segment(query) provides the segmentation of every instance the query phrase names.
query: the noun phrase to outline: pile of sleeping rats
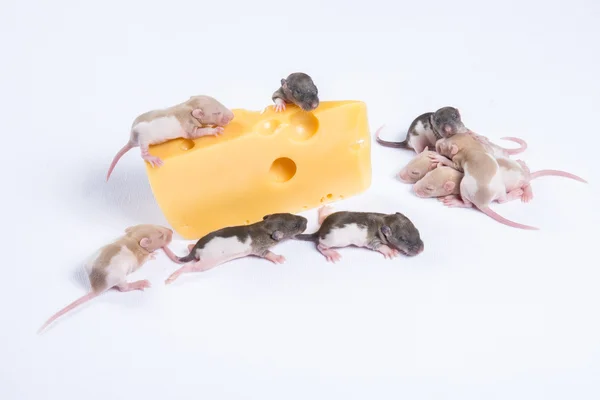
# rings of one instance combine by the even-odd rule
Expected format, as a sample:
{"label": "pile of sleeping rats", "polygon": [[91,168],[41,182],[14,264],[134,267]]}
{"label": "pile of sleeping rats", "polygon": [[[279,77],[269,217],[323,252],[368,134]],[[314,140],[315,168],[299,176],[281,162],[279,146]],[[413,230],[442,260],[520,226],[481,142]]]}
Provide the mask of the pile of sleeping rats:
{"label": "pile of sleeping rats", "polygon": [[[163,250],[170,260],[182,266],[171,274],[164,283],[169,284],[185,273],[201,272],[235,259],[248,256],[258,256],[275,263],[283,263],[285,258],[269,250],[286,239],[313,241],[319,252],[330,262],[340,261],[341,256],[335,248],[355,246],[379,252],[390,259],[399,255],[416,256],[424,250],[424,243],[412,221],[400,212],[389,214],[373,212],[334,211],[330,206],[323,206],[318,211],[319,230],[306,235],[307,218],[289,213],[274,213],[253,224],[225,227],[208,234],[188,246],[189,254],[180,258],[169,249],[174,231],[163,226],[144,224],[127,227],[123,236],[97,250],[85,264],[91,288],[89,292],[56,313],[39,329],[38,334],[65,313],[113,288],[126,292],[151,287],[148,279],[128,283],[127,276],[155,257],[157,250]],[[526,203],[533,198],[530,180],[543,176],[560,176],[585,182],[581,177],[562,171],[545,169],[531,173],[524,161],[509,158],[526,150],[527,144],[524,140],[512,137],[501,138],[521,144],[519,149],[506,149],[490,142],[485,136],[477,135],[463,124],[459,111],[453,107],[447,106],[418,116],[410,126],[403,142],[391,142],[380,139],[381,127],[376,133],[376,139],[381,145],[412,150],[417,154],[398,174],[399,181],[413,185],[414,194],[423,198],[437,198],[449,207],[474,207],[500,223],[519,229],[538,229],[508,220],[490,209],[490,202],[503,203],[518,199]],[[149,146],[180,138],[197,139],[204,136],[221,134],[234,117],[233,112],[212,97],[201,95],[169,108],[149,111],[137,117],[132,124],[129,141],[115,156],[108,170],[107,181],[121,156],[139,145],[142,159],[157,168],[163,166],[163,160],[149,153]],[[281,81],[281,86],[271,95],[276,113],[285,110],[287,104],[294,104],[308,113],[319,107],[318,89],[309,75],[297,71]]]}

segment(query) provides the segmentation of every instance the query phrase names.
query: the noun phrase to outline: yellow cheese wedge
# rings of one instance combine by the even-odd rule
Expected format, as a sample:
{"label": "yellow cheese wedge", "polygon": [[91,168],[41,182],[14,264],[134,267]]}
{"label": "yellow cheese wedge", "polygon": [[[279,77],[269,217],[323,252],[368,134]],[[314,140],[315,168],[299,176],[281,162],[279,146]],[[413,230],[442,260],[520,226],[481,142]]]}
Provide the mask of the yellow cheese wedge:
{"label": "yellow cheese wedge", "polygon": [[296,213],[360,193],[368,189],[371,183],[371,141],[365,103],[358,101],[323,101],[316,110],[307,113],[294,105],[288,105],[285,111],[276,113],[271,105],[261,112],[233,108],[235,117],[220,136],[207,136],[196,139],[177,139],[150,147],[150,153],[163,159],[164,165],[154,169],[146,162],[147,175],[155,198],[171,227],[185,239],[197,239],[210,232],[228,226],[248,224],[262,220],[264,215],[281,212]]}

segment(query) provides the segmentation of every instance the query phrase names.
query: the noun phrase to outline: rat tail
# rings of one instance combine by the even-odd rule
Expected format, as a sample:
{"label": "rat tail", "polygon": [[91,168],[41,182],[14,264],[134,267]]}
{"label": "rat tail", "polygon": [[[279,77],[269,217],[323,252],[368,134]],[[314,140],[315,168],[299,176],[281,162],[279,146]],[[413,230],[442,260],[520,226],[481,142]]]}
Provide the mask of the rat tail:
{"label": "rat tail", "polygon": [[181,264],[191,261],[195,259],[194,254],[195,252],[191,251],[188,255],[183,257],[179,257],[171,251],[169,247],[167,246],[166,246],[162,248],[163,250],[170,260],[176,263]]}
{"label": "rat tail", "polygon": [[582,178],[578,176],[564,171],[548,169],[544,169],[546,170],[542,170],[531,173],[531,180],[532,180],[539,177],[548,176],[556,176],[568,178],[579,181],[584,183],[588,183],[587,181]]}
{"label": "rat tail", "polygon": [[72,310],[78,306],[94,298],[99,295],[99,293],[91,292],[87,294],[76,300],[53,315],[44,323],[37,333],[39,334],[49,325],[57,319],[66,313]]}
{"label": "rat tail", "polygon": [[507,219],[501,216],[489,208],[489,206],[482,206],[480,207],[476,205],[477,208],[485,214],[498,222],[508,226],[521,229],[534,230],[539,230],[539,228],[534,227],[514,222]]}
{"label": "rat tail", "polygon": [[130,140],[126,145],[122,147],[120,151],[116,154],[111,164],[107,173],[106,180],[107,181],[108,181],[111,174],[117,163],[123,155],[133,148],[133,145]]}
{"label": "rat tail", "polygon": [[294,239],[303,241],[307,241],[316,242],[318,238],[318,232],[313,232],[315,233],[307,234],[299,234],[294,237]]}
{"label": "rat tail", "polygon": [[408,138],[403,141],[400,142],[396,142],[386,141],[380,138],[380,134],[381,130],[386,126],[382,125],[375,133],[376,137],[376,141],[380,144],[387,147],[399,148],[403,148],[408,149]]}
{"label": "rat tail", "polygon": [[512,141],[521,145],[521,147],[516,149],[508,149],[504,148],[504,149],[509,155],[513,155],[521,153],[525,151],[528,147],[527,143],[522,139],[514,137],[504,137],[500,140],[505,140]]}

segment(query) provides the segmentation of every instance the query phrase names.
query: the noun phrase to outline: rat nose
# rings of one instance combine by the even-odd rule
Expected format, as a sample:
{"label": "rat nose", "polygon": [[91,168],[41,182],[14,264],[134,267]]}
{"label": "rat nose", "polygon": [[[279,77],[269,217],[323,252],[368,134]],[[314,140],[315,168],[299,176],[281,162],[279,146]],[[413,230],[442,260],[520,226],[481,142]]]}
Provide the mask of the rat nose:
{"label": "rat nose", "polygon": [[447,124],[446,126],[445,124],[444,131],[449,134],[450,133],[452,132],[452,128],[451,126]]}
{"label": "rat nose", "polygon": [[401,171],[401,172],[397,174],[397,176],[401,181],[406,182],[408,179],[408,175],[406,171]]}

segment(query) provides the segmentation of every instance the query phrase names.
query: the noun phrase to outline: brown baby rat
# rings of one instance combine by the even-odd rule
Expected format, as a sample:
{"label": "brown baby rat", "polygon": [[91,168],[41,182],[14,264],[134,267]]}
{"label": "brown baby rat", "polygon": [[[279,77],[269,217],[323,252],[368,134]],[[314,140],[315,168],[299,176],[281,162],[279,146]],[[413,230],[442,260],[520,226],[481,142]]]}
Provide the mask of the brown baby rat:
{"label": "brown baby rat", "polygon": [[324,255],[328,261],[335,262],[342,258],[334,248],[352,246],[361,247],[380,252],[387,258],[397,257],[401,252],[409,256],[416,256],[424,250],[424,245],[418,230],[408,218],[399,212],[392,214],[365,212],[354,212],[346,211],[334,212],[330,206],[324,206],[319,209],[319,221],[320,227],[315,233],[298,235],[293,239],[315,242],[320,253]]}
{"label": "brown baby rat", "polygon": [[274,263],[283,263],[285,258],[270,251],[270,248],[283,241],[303,232],[307,226],[307,218],[288,213],[275,213],[264,216],[263,220],[252,224],[227,227],[212,232],[199,239],[191,249],[188,255],[184,257],[178,257],[166,246],[164,250],[168,257],[173,261],[180,264],[188,263],[170,275],[165,283],[170,284],[182,274],[192,272],[202,272],[234,259],[252,255],[264,258]]}
{"label": "brown baby rat", "polygon": [[430,155],[431,159],[436,162],[453,168],[465,174],[460,183],[460,198],[444,203],[448,206],[457,207],[475,207],[498,222],[515,228],[537,230],[537,228],[513,222],[499,215],[488,206],[494,201],[503,202],[507,201],[507,192],[500,167],[494,155],[489,153],[480,141],[468,133],[460,133],[438,141],[436,145],[436,153]]}
{"label": "brown baby rat", "polygon": [[126,228],[125,234],[109,244],[102,247],[84,264],[91,286],[91,291],[56,313],[39,329],[38,334],[42,331],[56,319],[80,305],[98,296],[111,288],[116,287],[119,291],[124,292],[135,290],[143,290],[150,287],[150,282],[146,280],[131,282],[126,281],[127,276],[137,270],[147,261],[155,257],[154,252],[166,246],[171,242],[173,230],[157,225],[142,224]]}
{"label": "brown baby rat", "polygon": [[[233,112],[212,97],[204,95],[191,96],[187,101],[164,109],[153,110],[140,115],[133,121],[128,142],[115,156],[108,170],[106,180],[108,180],[117,163],[123,155],[136,146],[140,146],[142,158],[153,166],[161,166],[164,162],[159,158],[149,154],[149,146],[162,143],[177,138],[185,138],[194,139],[208,135],[217,135],[223,132],[223,127],[233,120],[234,116]],[[217,127],[209,127],[212,125]]]}
{"label": "brown baby rat", "polygon": [[275,112],[285,110],[287,104],[293,103],[305,111],[311,111],[317,108],[320,103],[318,95],[318,90],[311,77],[305,73],[299,72],[291,73],[287,78],[280,80],[281,87],[272,94],[272,99],[275,104]]}

